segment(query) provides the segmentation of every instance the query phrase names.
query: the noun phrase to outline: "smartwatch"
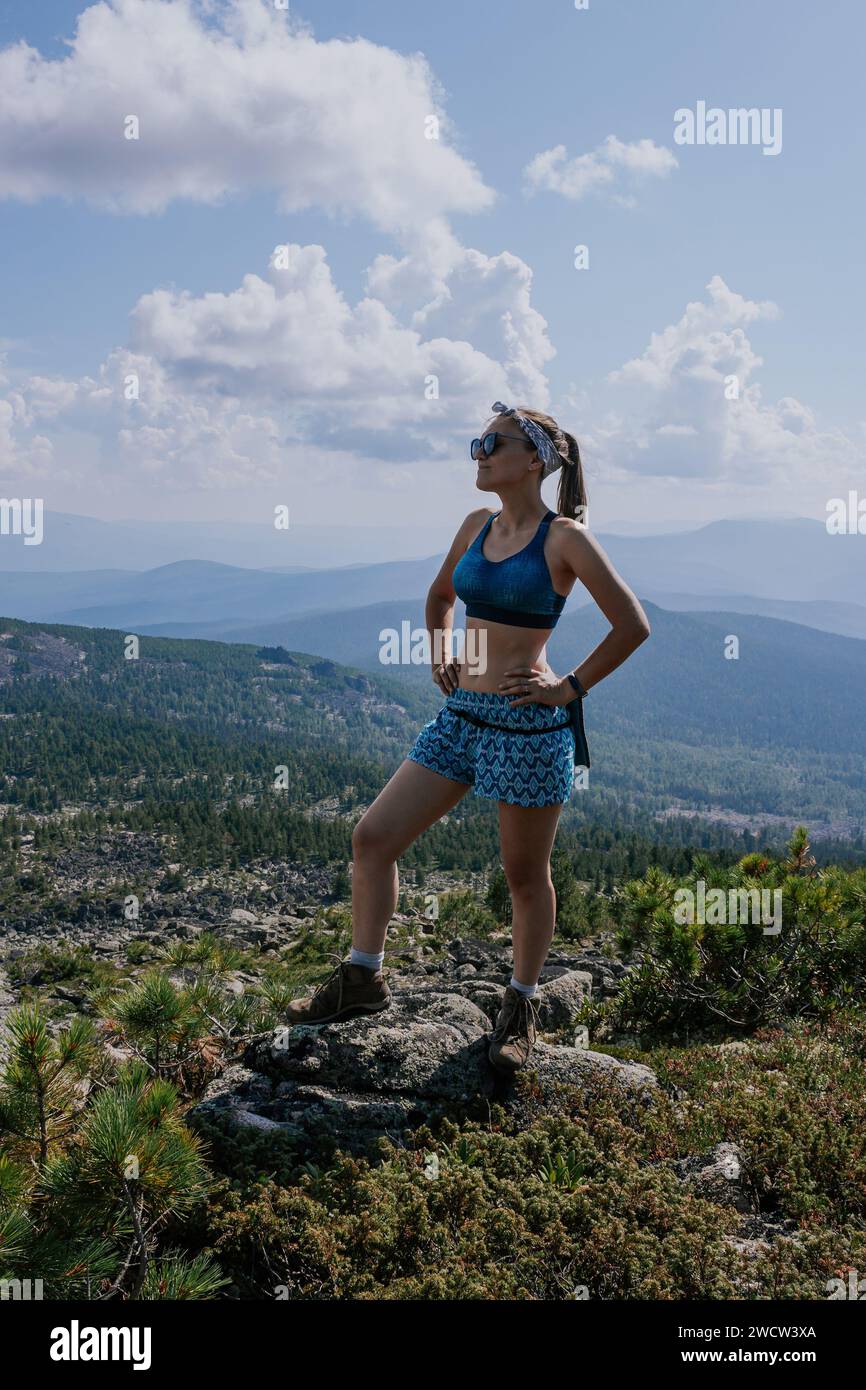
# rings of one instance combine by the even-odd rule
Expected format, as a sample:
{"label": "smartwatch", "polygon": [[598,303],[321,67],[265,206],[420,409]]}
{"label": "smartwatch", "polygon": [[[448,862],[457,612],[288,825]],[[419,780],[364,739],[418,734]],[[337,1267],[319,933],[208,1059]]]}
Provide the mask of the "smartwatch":
{"label": "smartwatch", "polygon": [[585,698],[588,693],[582,685],[579,680],[573,672],[569,673],[567,678],[574,689],[581,698]]}

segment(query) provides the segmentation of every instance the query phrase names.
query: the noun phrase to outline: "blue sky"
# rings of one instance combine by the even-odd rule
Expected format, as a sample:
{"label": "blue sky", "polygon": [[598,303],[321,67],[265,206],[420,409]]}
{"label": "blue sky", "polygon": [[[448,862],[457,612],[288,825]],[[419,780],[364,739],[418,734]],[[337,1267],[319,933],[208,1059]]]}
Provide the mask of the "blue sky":
{"label": "blue sky", "polygon": [[[198,201],[207,142],[176,156],[187,131],[214,116],[197,103],[208,70],[207,39],[224,25],[224,6],[190,3],[176,72],[162,22],[180,0],[112,0],[116,21],[90,51],[119,44],[100,79],[114,84],[118,106],[177,103],[177,137],[150,151],[167,168],[165,206],[144,208],[84,112],[95,90],[69,42],[88,5],[59,0],[46,7],[10,0],[0,8],[0,60],[14,76],[0,100],[0,291],[7,429],[0,433],[0,484],[7,495],[41,493],[49,506],[93,515],[255,519],[283,499],[306,521],[458,520],[477,500],[464,440],[485,421],[493,392],[528,405],[534,389],[584,444],[594,523],[775,513],[823,516],[824,503],[863,477],[863,278],[859,270],[863,223],[862,6],[773,0],[708,7],[684,0],[594,0],[581,12],[570,1],[413,5],[387,0],[293,8],[293,20],[307,21],[329,82],[329,39],[348,38],[339,71],[374,116],[382,159],[348,145],[329,165],[328,119],[342,115],[338,83],[323,106],[286,62],[286,107],[318,125],[324,146],[294,148],[267,53],[278,45],[237,35],[236,88],[226,87],[227,107],[261,85],[262,102],[238,115],[239,150],[214,201]],[[265,279],[274,245],[321,246],[333,289],[322,361],[341,364],[323,389],[282,358],[289,311],[283,299],[259,342],[250,340],[260,292],[215,306],[205,295],[235,296],[249,275]],[[783,150],[774,158],[753,146],[675,146],[674,111],[697,104],[782,109]],[[418,117],[416,53],[425,57],[453,166],[387,128]],[[106,403],[129,349],[161,375],[136,419]],[[561,145],[560,168],[581,157],[606,176],[577,197],[526,173],[533,160]],[[418,371],[441,363],[445,387],[436,411],[415,406],[395,326],[419,334]],[[371,293],[368,270],[379,256],[403,258],[410,291]],[[324,322],[316,292],[322,262],[303,261],[304,335]],[[714,380],[740,362],[749,406],[719,409]],[[366,295],[376,301],[376,326],[340,323]],[[26,78],[8,63],[21,40],[42,55]],[[638,174],[600,154],[609,136],[631,151]],[[503,314],[517,315],[513,359],[499,330]],[[302,167],[301,208],[279,203]],[[338,206],[346,170],[358,167],[349,206]],[[573,269],[574,244],[589,245],[590,269]],[[12,99],[27,100],[34,115],[22,129]],[[67,92],[56,107],[57,67],[65,59]],[[131,310],[159,290],[169,298],[147,302],[132,332]],[[667,151],[672,167],[656,173],[649,152]],[[254,23],[258,0],[231,7]],[[522,298],[522,266],[531,272],[530,308]],[[687,304],[710,306],[691,323]],[[430,247],[448,235],[446,259]],[[448,306],[428,307],[444,288]],[[147,109],[141,147],[154,125]]]}

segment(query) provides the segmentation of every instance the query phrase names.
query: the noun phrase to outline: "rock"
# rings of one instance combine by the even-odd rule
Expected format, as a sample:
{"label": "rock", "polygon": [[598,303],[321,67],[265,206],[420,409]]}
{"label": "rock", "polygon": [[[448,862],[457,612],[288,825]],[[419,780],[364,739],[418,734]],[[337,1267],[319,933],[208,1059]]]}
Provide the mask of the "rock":
{"label": "rock", "polygon": [[703,1156],[692,1156],[674,1161],[672,1167],[684,1184],[692,1188],[697,1196],[723,1205],[730,1206],[743,1213],[751,1213],[757,1211],[757,1202],[746,1182],[746,1167],[743,1152],[737,1145],[723,1141]]}
{"label": "rock", "polygon": [[593,982],[591,974],[585,971],[566,971],[540,986],[535,997],[540,1026],[547,1031],[570,1026],[578,1009],[591,997]]}
{"label": "rock", "polygon": [[654,1072],[648,1067],[639,1063],[621,1061],[606,1054],[575,1047],[556,1046],[538,1042],[533,1050],[533,1069],[537,1070],[542,1090],[550,1083],[561,1085],[578,1085],[594,1076],[602,1075],[614,1082],[620,1082],[643,1103],[651,1103],[658,1085]]}
{"label": "rock", "polygon": [[[457,968],[468,963],[474,966],[477,971],[491,971],[498,976],[503,975],[511,964],[511,948],[503,951],[502,947],[475,939],[466,939],[456,938],[447,944],[447,953]],[[509,975],[505,973],[503,983],[507,983]]]}
{"label": "rock", "polygon": [[485,1015],[491,1025],[495,1024],[496,1018],[501,1007],[506,986],[483,980],[479,980],[476,975],[476,979],[469,979],[464,982],[461,992],[480,1008]]}
{"label": "rock", "polygon": [[[279,1029],[250,1042],[242,1067],[231,1069],[211,1085],[194,1113],[219,1112],[238,1125],[247,1125],[256,1114],[291,1134],[303,1136],[315,1148],[324,1142],[361,1154],[382,1134],[399,1143],[406,1131],[449,1114],[456,1119],[486,1114],[490,1097],[519,1114],[524,1101],[517,1099],[514,1082],[494,1072],[487,1058],[492,1022],[501,1001],[504,986],[475,978],[430,981],[421,975],[406,978],[387,1011],[334,1024]],[[533,1051],[530,1069],[537,1074],[536,1095],[553,1098],[562,1085],[579,1085],[599,1074],[623,1085],[629,1094],[647,1103],[658,1085],[649,1068],[578,1048],[538,1043]],[[565,981],[565,999],[576,982]]]}
{"label": "rock", "polygon": [[233,1119],[238,1124],[250,1128],[271,1131],[284,1131],[287,1126],[254,1111],[239,1108],[234,1111]]}
{"label": "rock", "polygon": [[262,947],[267,946],[276,946],[282,943],[283,935],[280,931],[261,925],[252,927],[248,926],[239,928],[232,933],[232,941],[246,943]]}
{"label": "rock", "polygon": [[8,1014],[15,1008],[16,1004],[15,996],[9,987],[8,979],[0,967],[0,1030],[2,1030],[3,1025]]}
{"label": "rock", "polygon": [[231,911],[229,919],[231,922],[255,924],[258,920],[256,914],[244,909],[240,909],[236,908]]}
{"label": "rock", "polygon": [[629,972],[629,968],[623,962],[606,957],[592,947],[583,951],[581,955],[569,962],[570,970],[588,972],[592,979],[594,993],[601,998],[611,997],[618,992],[622,980]]}
{"label": "rock", "polygon": [[73,1005],[77,1009],[83,1011],[87,1009],[88,1003],[86,995],[79,990],[72,989],[58,984],[53,986],[52,992],[55,997],[65,1002]]}
{"label": "rock", "polygon": [[472,1002],[458,995],[425,993],[416,995],[403,994],[382,1014],[352,1019],[343,1023],[279,1029],[253,1059],[252,1064],[283,1077],[361,1091],[389,1092],[456,1100],[488,1088],[485,1042],[489,1019]]}
{"label": "rock", "polygon": [[273,1086],[270,1080],[237,1062],[232,1062],[208,1084],[203,1100],[210,1103],[225,1099],[232,1101],[249,1100],[253,1102],[266,1100],[272,1095]]}

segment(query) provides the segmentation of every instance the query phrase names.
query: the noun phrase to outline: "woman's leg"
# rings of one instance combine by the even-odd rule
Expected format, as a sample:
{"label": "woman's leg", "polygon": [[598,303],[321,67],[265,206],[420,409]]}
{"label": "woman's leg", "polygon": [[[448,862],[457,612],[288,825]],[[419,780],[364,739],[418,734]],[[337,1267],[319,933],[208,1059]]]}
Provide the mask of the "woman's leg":
{"label": "woman's leg", "polygon": [[376,954],[383,951],[387,928],[398,902],[397,859],[421,834],[457,804],[469,789],[471,784],[451,780],[416,762],[406,759],[354,827],[352,840],[353,854],[352,894],[353,926],[353,946],[359,951]]}
{"label": "woman's leg", "polygon": [[511,895],[513,911],[512,936],[513,940],[514,976],[521,984],[536,985],[554,936],[556,901],[550,871],[550,857],[562,808],[561,804],[544,807],[525,807],[499,802],[501,858]]}

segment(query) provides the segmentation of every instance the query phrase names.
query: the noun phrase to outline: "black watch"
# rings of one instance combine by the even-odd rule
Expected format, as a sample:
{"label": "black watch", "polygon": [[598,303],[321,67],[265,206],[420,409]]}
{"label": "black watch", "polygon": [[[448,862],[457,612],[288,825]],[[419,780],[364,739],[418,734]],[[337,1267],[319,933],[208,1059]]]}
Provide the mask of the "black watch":
{"label": "black watch", "polygon": [[581,698],[585,698],[588,693],[582,685],[576,676],[573,672],[568,674],[568,680],[574,689]]}

